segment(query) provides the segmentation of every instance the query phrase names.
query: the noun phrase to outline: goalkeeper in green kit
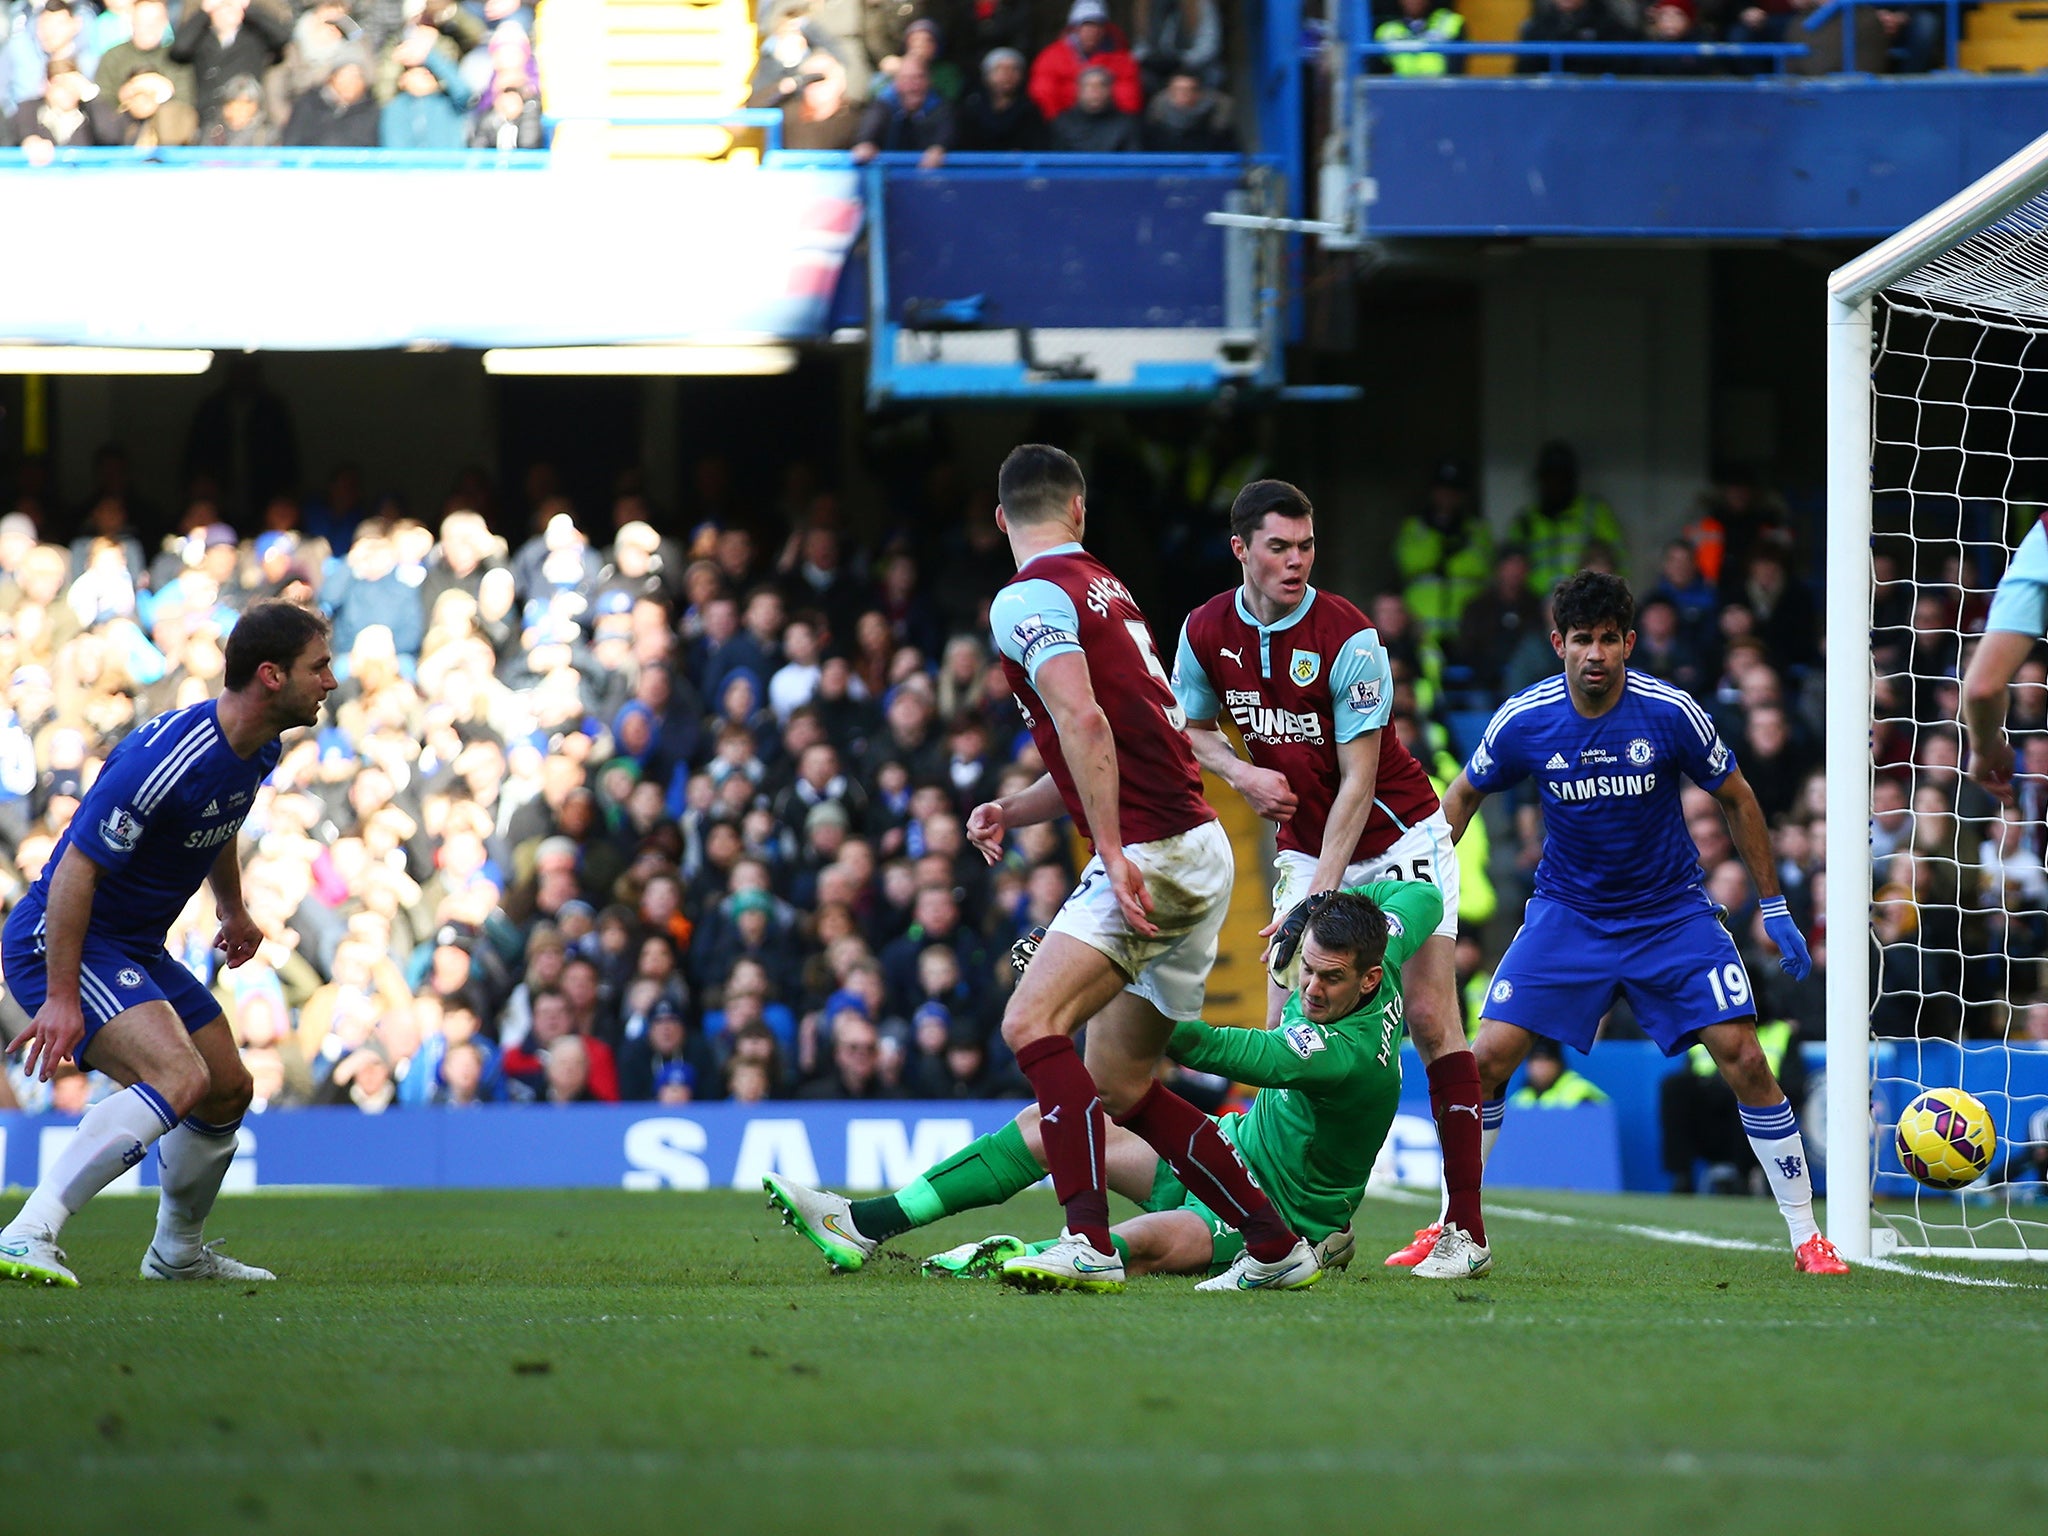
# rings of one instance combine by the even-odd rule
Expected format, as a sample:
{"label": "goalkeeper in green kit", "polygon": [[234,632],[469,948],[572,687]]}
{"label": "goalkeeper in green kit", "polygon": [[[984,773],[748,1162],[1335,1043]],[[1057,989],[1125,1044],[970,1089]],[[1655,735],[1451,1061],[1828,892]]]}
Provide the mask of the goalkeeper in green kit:
{"label": "goalkeeper in green kit", "polygon": [[[1399,969],[1442,920],[1442,897],[1428,882],[1381,881],[1315,899],[1296,910],[1275,945],[1299,944],[1301,974],[1277,1027],[1269,1031],[1180,1023],[1166,1052],[1181,1064],[1262,1089],[1249,1111],[1219,1117],[1221,1132],[1292,1230],[1313,1243],[1326,1269],[1347,1265],[1353,1246],[1350,1222],[1398,1107],[1403,1007]],[[769,1175],[764,1180],[771,1204],[839,1270],[859,1269],[883,1242],[949,1215],[1002,1203],[1045,1177],[1035,1104],[1002,1129],[979,1138],[892,1195],[855,1201]],[[1144,1209],[1111,1233],[1129,1274],[1216,1274],[1215,1287],[1243,1243],[1229,1224],[1191,1197],[1147,1142],[1111,1123],[1105,1150],[1109,1186]],[[925,1259],[926,1275],[965,1278],[993,1275],[1028,1289],[1122,1289],[1121,1281],[1096,1282],[1007,1262],[1048,1246],[1001,1234]]]}

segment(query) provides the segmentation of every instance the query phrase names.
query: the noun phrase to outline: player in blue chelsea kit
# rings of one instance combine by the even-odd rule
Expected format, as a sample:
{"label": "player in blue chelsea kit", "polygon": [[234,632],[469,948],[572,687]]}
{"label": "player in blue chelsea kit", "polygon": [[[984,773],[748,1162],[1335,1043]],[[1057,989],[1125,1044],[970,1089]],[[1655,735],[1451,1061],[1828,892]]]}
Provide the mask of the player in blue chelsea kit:
{"label": "player in blue chelsea kit", "polygon": [[1707,714],[1687,693],[1624,664],[1634,644],[1634,599],[1620,578],[1583,570],[1559,585],[1553,597],[1553,647],[1566,664],[1564,673],[1519,692],[1500,707],[1444,801],[1454,837],[1461,837],[1484,796],[1533,778],[1544,817],[1545,845],[1522,926],[1494,974],[1475,1048],[1484,1094],[1482,1157],[1491,1151],[1502,1123],[1505,1085],[1539,1035],[1586,1052],[1617,993],[1627,996],[1639,1024],[1669,1057],[1703,1042],[1737,1098],[1744,1126],[1788,1225],[1799,1271],[1842,1274],[1847,1269],[1815,1224],[1807,1158],[1792,1110],[1758,1046],[1753,989],[1721,911],[1711,899],[1680,806],[1681,773],[1720,800],[1736,847],[1761,896],[1766,931],[1795,980],[1810,972],[1811,956],[1780,890],[1767,823],[1751,790]]}
{"label": "player in blue chelsea kit", "polygon": [[254,956],[262,936],[242,902],[237,835],[258,790],[280,759],[282,732],[315,724],[335,683],[326,621],[298,605],[274,601],[252,605],[227,636],[222,696],[152,719],[112,750],[36,884],[9,915],[0,942],[7,988],[34,1019],[8,1049],[45,1080],[64,1057],[116,1079],[124,1088],[93,1106],[0,1239],[0,1277],[76,1286],[56,1238],[66,1218],[160,1143],[162,1184],[157,1229],[140,1271],[145,1279],[272,1280],[270,1272],[237,1262],[202,1241],[202,1229],[235,1151],[237,1131],[254,1087],[210,991],[165,950],[166,931],[204,881],[210,883],[221,920],[215,944],[232,968]]}

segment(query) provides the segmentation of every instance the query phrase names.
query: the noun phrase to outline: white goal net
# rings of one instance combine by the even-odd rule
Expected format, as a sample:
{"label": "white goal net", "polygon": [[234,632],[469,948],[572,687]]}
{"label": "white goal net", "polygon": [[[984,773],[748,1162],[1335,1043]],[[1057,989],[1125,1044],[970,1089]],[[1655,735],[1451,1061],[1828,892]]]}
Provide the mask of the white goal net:
{"label": "white goal net", "polygon": [[[1835,870],[1829,1073],[1856,1077],[1854,1052],[1866,1060],[1870,1131],[1864,1171],[1841,1166],[1851,1139],[1830,1128],[1830,1202],[1855,1201],[1871,1251],[2048,1258],[2048,840],[2048,645],[2024,666],[2008,698],[2009,732],[2018,755],[2015,804],[2005,805],[1968,779],[1960,684],[1995,589],[2021,539],[2048,505],[2048,195],[2005,181],[1937,241],[1921,223],[1895,239],[1892,271],[1859,262],[1873,290],[1852,299],[1869,330],[1845,340],[1842,274],[1837,274],[1834,344],[1865,348],[1867,494],[1850,496],[1831,483],[1829,539],[1861,542],[1868,648],[1849,635],[1835,585],[1847,564],[1831,564],[1830,705],[1859,712],[1868,747],[1864,760],[1839,750],[1848,726],[1830,735],[1831,825],[1859,795],[1869,843],[1861,866]],[[1925,1089],[1960,1086],[1986,1106],[1999,1139],[1986,1174],[1963,1191],[1939,1193],[1907,1175],[1894,1139],[1901,1112]],[[1861,965],[1840,963],[1860,928],[1853,902],[1868,891],[1870,945]],[[1846,1109],[1846,1095],[1829,1092],[1830,1116]],[[2048,139],[2028,152],[2048,167]]]}

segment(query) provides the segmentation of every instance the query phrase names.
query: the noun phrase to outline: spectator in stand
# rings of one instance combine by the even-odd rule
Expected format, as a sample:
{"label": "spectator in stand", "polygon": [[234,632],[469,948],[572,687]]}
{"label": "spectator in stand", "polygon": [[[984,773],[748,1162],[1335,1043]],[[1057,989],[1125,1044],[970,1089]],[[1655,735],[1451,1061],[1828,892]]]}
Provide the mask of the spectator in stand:
{"label": "spectator in stand", "polygon": [[[1815,658],[1816,608],[1809,591],[1790,574],[1785,553],[1775,545],[1760,544],[1748,556],[1742,599],[1755,619],[1756,632],[1778,666],[1797,668],[1808,664]],[[1942,627],[1945,631],[1951,621],[1944,616]]]}
{"label": "spectator in stand", "polygon": [[[1639,41],[1637,31],[1614,12],[1607,0],[1539,0],[1519,36],[1523,43],[1605,43]],[[1562,61],[1563,72],[1599,75],[1613,73],[1613,61],[1596,57],[1565,55]],[[1529,55],[1516,60],[1516,72],[1524,74],[1549,73],[1552,67],[1550,58]]]}
{"label": "spectator in stand", "polygon": [[[1568,443],[1554,440],[1543,445],[1535,468],[1537,499],[1515,516],[1509,536],[1529,552],[1531,589],[1546,600],[1556,585],[1581,567],[1590,546],[1600,542],[1618,554],[1625,544],[1620,523],[1609,504],[1581,492],[1578,456]],[[1573,0],[1578,4],[1597,3],[1601,0]]]}
{"label": "spectator in stand", "polygon": [[90,77],[99,60],[86,29],[86,22],[69,0],[47,0],[40,11],[23,14],[0,57],[0,114],[15,118],[23,107],[43,97],[50,62],[66,60]]}
{"label": "spectator in stand", "polygon": [[456,68],[437,45],[439,39],[430,29],[416,28],[393,51],[400,68],[395,93],[385,104],[380,114],[379,141],[385,148],[450,150],[464,148],[466,130],[464,114],[469,102],[468,90]]}
{"label": "spectator in stand", "polygon": [[170,58],[193,69],[195,101],[204,128],[219,118],[229,82],[241,76],[259,78],[279,60],[290,38],[290,30],[263,2],[252,6],[248,0],[205,0],[178,20]]}
{"label": "spectator in stand", "polygon": [[866,583],[847,565],[837,527],[821,519],[791,535],[778,561],[778,584],[782,587],[788,611],[811,609],[823,613],[830,642],[843,645],[852,639],[857,618],[867,605],[870,596]]}
{"label": "spectator in stand", "polygon": [[544,144],[545,132],[539,100],[523,82],[502,79],[493,83],[489,107],[469,126],[468,147],[504,151],[541,149]]}
{"label": "spectator in stand", "polygon": [[[1693,0],[1655,0],[1643,12],[1644,42],[1669,45],[1692,44],[1702,42]],[[1647,57],[1640,61],[1639,68],[1643,74],[1670,76],[1695,76],[1713,72],[1712,62],[1695,54],[1676,54]]]}
{"label": "spectator in stand", "polygon": [[[147,68],[168,81],[173,89],[173,99],[191,107],[193,98],[193,78],[190,68],[170,57],[171,26],[166,0],[134,0],[130,13],[129,36],[102,51],[93,76],[102,98],[117,98],[123,85],[141,68]],[[116,14],[110,11],[101,16],[103,21]]]}
{"label": "spectator in stand", "polygon": [[417,659],[425,628],[419,585],[409,584],[400,570],[389,526],[375,521],[362,525],[346,558],[331,560],[322,581],[321,602],[334,621],[333,645],[338,673],[346,676],[349,658],[361,633],[375,625],[387,630],[394,650],[408,665]]}
{"label": "spectator in stand", "polygon": [[1108,8],[1101,0],[1073,0],[1064,34],[1040,52],[1031,67],[1029,92],[1047,122],[1054,123],[1079,100],[1081,73],[1090,67],[1108,69],[1112,80],[1112,98],[1118,111],[1134,116],[1142,110],[1143,95],[1137,61],[1129,50],[1121,31],[1110,22]]}
{"label": "spectator in stand", "polygon": [[1140,68],[1143,87],[1148,97],[1162,91],[1176,74],[1192,74],[1206,88],[1219,92],[1226,82],[1223,19],[1216,0],[1153,0],[1149,22],[1133,51]]}
{"label": "spectator in stand", "polygon": [[1529,589],[1527,553],[1515,544],[1502,549],[1496,561],[1491,586],[1473,598],[1464,610],[1456,638],[1456,657],[1471,671],[1474,686],[1501,695],[1509,663],[1533,635],[1547,644],[1548,626],[1545,606]]}
{"label": "spectator in stand", "polygon": [[917,153],[922,166],[929,168],[941,165],[953,141],[954,128],[952,108],[931,89],[929,77],[922,65],[906,60],[895,73],[893,101],[878,99],[869,106],[858,131],[852,153],[856,163],[865,163],[881,153]]}
{"label": "spectator in stand", "polygon": [[[1455,9],[1436,5],[1433,0],[1399,0],[1398,13],[1381,22],[1374,31],[1374,41],[1384,44],[1454,43],[1464,41],[1464,19]],[[1424,51],[1403,52],[1374,59],[1373,71],[1411,78],[1428,78],[1464,74],[1464,57]]]}
{"label": "spectator in stand", "polygon": [[1701,569],[1693,543],[1678,538],[1667,543],[1660,562],[1660,580],[1649,596],[1670,602],[1677,612],[1680,629],[1704,664],[1710,663],[1717,644],[1719,600],[1713,585]]}
{"label": "spectator in stand", "polygon": [[[1732,19],[1724,27],[1724,40],[1736,44],[1765,43],[1781,43],[1787,40],[1787,27],[1793,16],[1792,0],[1737,0]],[[1768,64],[1750,64],[1742,72],[1759,74],[1768,68]]]}
{"label": "spectator in stand", "polygon": [[926,8],[941,19],[950,57],[959,69],[963,80],[975,78],[981,71],[989,53],[1005,48],[1028,60],[1034,43],[1033,0],[934,0]]}
{"label": "spectator in stand", "polygon": [[286,145],[337,148],[374,148],[379,140],[380,112],[369,92],[369,64],[358,49],[341,50],[333,57],[326,83],[300,96],[294,104],[282,138]]}
{"label": "spectator in stand", "polygon": [[880,1036],[873,1023],[851,1010],[840,1013],[831,1031],[832,1070],[804,1085],[797,1096],[813,1100],[858,1100],[885,1097],[880,1071]]}
{"label": "spectator in stand", "polygon": [[1792,810],[1806,778],[1814,766],[1812,755],[1795,739],[1783,708],[1776,705],[1764,705],[1748,710],[1747,727],[1737,754],[1742,770],[1751,785],[1767,820],[1775,823]]}
{"label": "spectator in stand", "polygon": [[[680,1007],[665,998],[651,1006],[644,1034],[625,1043],[619,1058],[620,1098],[631,1101],[660,1100],[668,1103],[716,1097],[717,1067],[709,1047],[689,1025]],[[679,1084],[689,1090],[686,1098],[679,1099],[664,1090]]]}
{"label": "spectator in stand", "polygon": [[907,25],[900,59],[883,61],[883,70],[888,79],[874,92],[877,100],[890,99],[894,93],[894,78],[904,63],[916,63],[923,67],[927,76],[931,93],[951,105],[957,106],[965,86],[965,78],[955,64],[942,54],[942,32],[937,23],[928,17],[921,17]]}
{"label": "spectator in stand", "polygon": [[1039,152],[1049,145],[1047,125],[1034,100],[1024,91],[1025,59],[1015,48],[1002,47],[991,50],[981,64],[981,86],[965,96],[958,113],[957,147],[964,151],[1015,153]]}
{"label": "spectator in stand", "polygon": [[262,84],[251,74],[239,74],[222,87],[211,121],[202,118],[199,127],[199,142],[216,150],[231,150],[235,147],[262,147],[276,143],[276,129],[262,108]]}
{"label": "spectator in stand", "polygon": [[1410,610],[1423,633],[1441,646],[1453,641],[1469,605],[1486,586],[1493,571],[1493,543],[1490,529],[1471,500],[1469,473],[1460,461],[1448,458],[1438,461],[1422,508],[1404,520],[1395,536],[1394,555]]}
{"label": "spectator in stand", "polygon": [[1151,153],[1235,154],[1238,144],[1230,99],[1206,85],[1193,71],[1176,72],[1148,106],[1141,129],[1141,147]]}
{"label": "spectator in stand", "polygon": [[[811,0],[778,0],[756,64],[747,105],[756,108],[779,107],[783,113],[784,146],[795,149],[850,149],[857,132],[861,112],[849,86],[854,74],[834,37],[814,22]],[[865,60],[859,74],[865,79]]]}
{"label": "spectator in stand", "polygon": [[1120,110],[1113,99],[1113,79],[1107,70],[1091,67],[1081,74],[1076,103],[1051,122],[1051,147],[1056,153],[1107,154],[1137,152],[1141,147],[1138,119]]}
{"label": "spectator in stand", "polygon": [[100,143],[98,127],[86,107],[97,94],[97,89],[72,59],[53,58],[46,67],[46,78],[40,94],[17,108],[12,126],[14,138],[24,150],[46,154],[58,149],[92,147]]}
{"label": "spectator in stand", "polygon": [[1680,625],[1677,608],[1665,597],[1653,595],[1642,604],[1638,614],[1638,640],[1629,664],[1699,697],[1706,691],[1708,679],[1696,652]]}
{"label": "spectator in stand", "polygon": [[[179,100],[176,83],[147,64],[136,64],[111,98],[111,111],[104,113],[97,129],[102,143],[143,148],[192,144],[198,133],[197,113],[188,102]],[[100,106],[109,106],[109,99],[102,93]]]}
{"label": "spectator in stand", "polygon": [[336,60],[347,50],[362,56],[367,50],[363,29],[352,16],[353,0],[320,0],[297,15],[282,67],[271,83],[282,91],[283,99],[278,105],[278,115],[288,117],[292,102],[326,82]]}
{"label": "spectator in stand", "polygon": [[800,91],[783,104],[783,141],[786,148],[835,151],[851,149],[857,137],[863,111],[848,89],[848,73],[835,57],[820,51],[812,56],[812,66]]}

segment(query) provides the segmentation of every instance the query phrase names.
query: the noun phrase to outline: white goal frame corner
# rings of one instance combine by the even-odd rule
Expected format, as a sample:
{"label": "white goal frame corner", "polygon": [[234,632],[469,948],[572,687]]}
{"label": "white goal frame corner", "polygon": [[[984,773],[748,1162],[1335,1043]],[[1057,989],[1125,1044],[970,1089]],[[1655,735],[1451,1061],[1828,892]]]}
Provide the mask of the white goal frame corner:
{"label": "white goal frame corner", "polygon": [[[1987,227],[2048,186],[2048,134],[2043,135],[1955,196],[1831,274],[1828,280],[1826,386],[1827,449],[1825,611],[1827,648],[1826,731],[1829,905],[1836,914],[1862,914],[1840,931],[1861,940],[1871,904],[1871,688],[1869,637],[1872,612],[1872,380],[1873,302],[1878,294],[1932,259]],[[1864,1260],[1872,1256],[1871,1049],[1868,942],[1832,944],[1826,978],[1827,1234],[1845,1259]],[[1885,1232],[1887,1253],[1936,1252],[1944,1256],[2045,1257],[2025,1250],[1914,1249]]]}

